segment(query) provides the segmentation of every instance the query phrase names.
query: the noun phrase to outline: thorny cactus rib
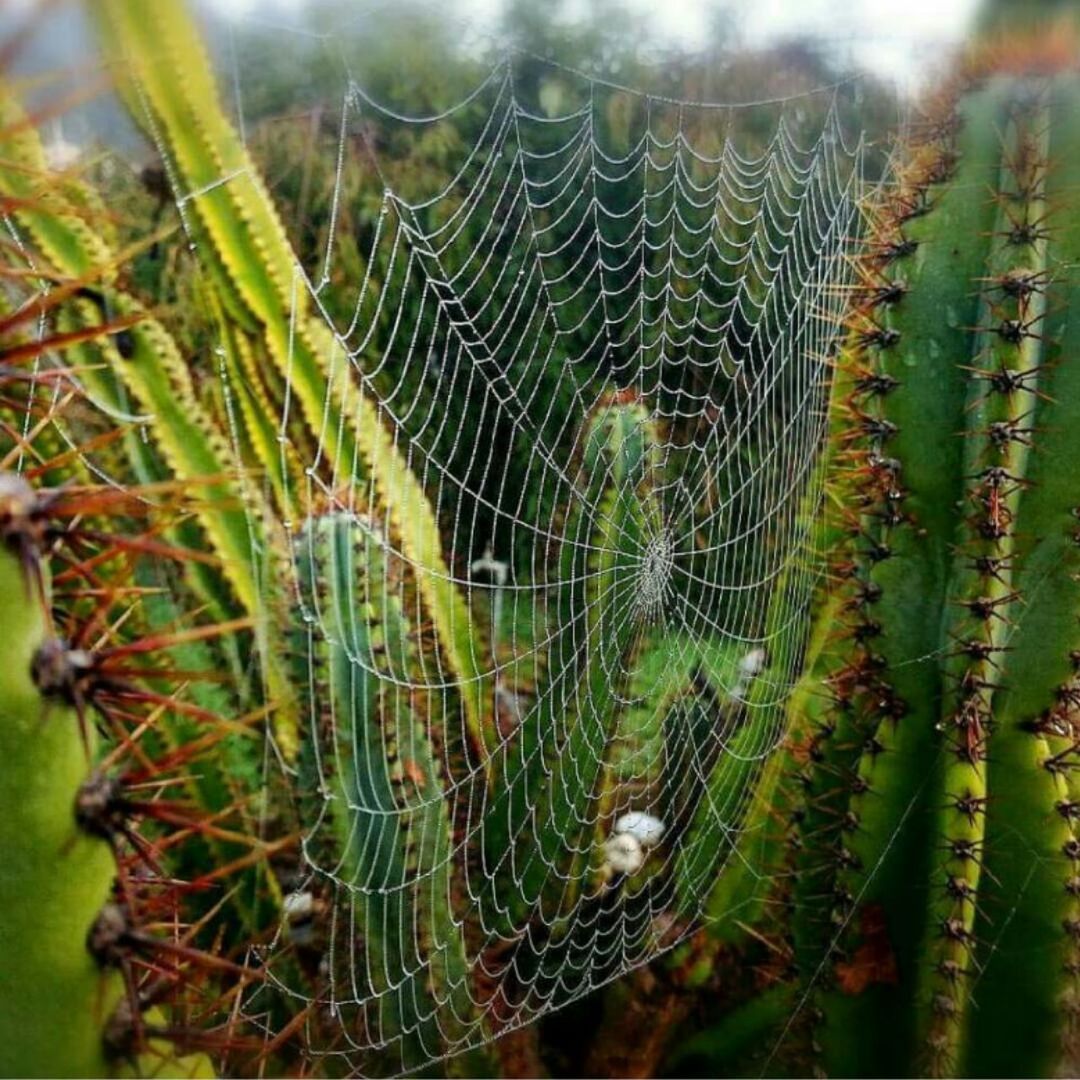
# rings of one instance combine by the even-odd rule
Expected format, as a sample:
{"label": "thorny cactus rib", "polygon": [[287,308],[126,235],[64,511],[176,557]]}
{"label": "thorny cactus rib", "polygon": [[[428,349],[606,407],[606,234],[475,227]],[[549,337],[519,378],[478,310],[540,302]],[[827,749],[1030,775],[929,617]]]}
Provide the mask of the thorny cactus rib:
{"label": "thorny cactus rib", "polygon": [[813,1001],[803,1015],[831,1075],[916,1073],[1021,1075],[1053,1071],[1077,1006],[1080,930],[1076,785],[1080,586],[1080,492],[1074,480],[1080,437],[1080,280],[1080,78],[1047,72],[1060,56],[1077,56],[1075,36],[1064,29],[1030,47],[1015,43],[989,48],[930,106],[888,200],[875,209],[848,349],[840,371],[849,433],[839,467],[850,534],[838,568],[847,616],[822,673],[828,699],[809,749],[796,859],[795,954]]}
{"label": "thorny cactus rib", "polygon": [[[73,555],[88,538],[103,535],[79,523],[122,504],[115,494],[77,485],[46,491],[34,489],[23,476],[0,472],[0,601],[8,650],[0,683],[0,845],[5,858],[0,877],[0,951],[4,983],[0,998],[0,1076],[99,1076],[128,1073],[203,1077],[212,1073],[208,1057],[194,1050],[215,1040],[169,1011],[201,975],[216,969],[247,979],[247,970],[196,947],[189,924],[182,935],[172,932],[186,914],[178,881],[155,873],[163,851],[205,825],[198,809],[168,798],[148,797],[148,789],[172,785],[212,737],[150,755],[151,738],[135,753],[124,726],[141,702],[137,724],[145,734],[167,699],[129,661],[233,629],[233,624],[92,645],[82,639],[87,628],[101,629],[101,607],[82,608],[71,580],[87,572],[87,562]],[[121,537],[92,556],[98,571],[129,546]],[[48,558],[62,556],[62,593],[54,595]],[[98,723],[118,740],[99,756]],[[57,635],[53,619],[62,619],[70,638]]]}
{"label": "thorny cactus rib", "polygon": [[[199,190],[185,219],[198,237],[197,253],[207,273],[223,323],[223,361],[237,385],[252,387],[257,395],[234,414],[243,438],[274,487],[283,528],[296,520],[295,492],[303,490],[294,465],[267,424],[267,409],[278,415],[287,410],[284,383],[297,404],[296,438],[303,444],[324,442],[327,473],[337,485],[362,475],[371,480],[397,543],[419,569],[417,586],[439,637],[442,661],[461,683],[461,705],[475,758],[482,763],[494,745],[489,682],[472,636],[466,604],[443,560],[435,516],[404,452],[385,427],[381,411],[363,380],[353,377],[343,360],[344,348],[321,319],[303,285],[282,224],[241,139],[223,114],[207,57],[193,21],[180,4],[163,4],[153,26],[147,22],[143,6],[130,0],[110,0],[95,7],[105,46],[120,63],[120,87],[132,106],[135,118],[156,141],[178,195]],[[296,753],[298,718],[289,684],[271,682],[269,689],[277,701],[275,733],[286,759]],[[235,176],[237,183],[216,184],[225,175]]]}
{"label": "thorny cactus rib", "polygon": [[[294,663],[307,714],[299,758],[301,815],[312,834],[304,846],[317,871],[310,886],[344,909],[357,905],[370,961],[363,976],[376,994],[388,995],[392,1051],[400,1055],[400,1070],[410,1072],[446,1052],[444,1043],[464,1042],[476,1012],[469,990],[469,966],[461,927],[450,908],[451,898],[463,890],[455,857],[450,806],[439,794],[444,790],[443,755],[433,736],[442,727],[434,701],[425,716],[407,685],[423,676],[417,636],[399,597],[386,585],[387,575],[404,573],[379,526],[344,513],[309,518],[298,538],[294,555],[302,623],[294,631]],[[343,954],[344,971],[328,973],[331,1002],[335,976],[346,982],[356,957],[332,944],[328,955]],[[396,982],[393,973],[409,971],[417,956],[416,927],[432,930],[421,939],[427,963]],[[478,1071],[491,1066],[478,1051]]]}
{"label": "thorny cactus rib", "polygon": [[88,948],[89,935],[109,894],[116,868],[107,842],[79,828],[75,804],[89,772],[94,733],[90,724],[82,731],[74,709],[43,691],[43,657],[55,655],[48,614],[49,592],[38,544],[37,496],[23,480],[6,473],[0,476],[0,609],[3,613],[6,656],[0,674],[0,836],[4,864],[0,874],[0,952],[5,990],[0,996],[0,1073],[10,1076],[101,1076],[107,1072],[103,1031],[123,991],[115,973],[104,973]]}

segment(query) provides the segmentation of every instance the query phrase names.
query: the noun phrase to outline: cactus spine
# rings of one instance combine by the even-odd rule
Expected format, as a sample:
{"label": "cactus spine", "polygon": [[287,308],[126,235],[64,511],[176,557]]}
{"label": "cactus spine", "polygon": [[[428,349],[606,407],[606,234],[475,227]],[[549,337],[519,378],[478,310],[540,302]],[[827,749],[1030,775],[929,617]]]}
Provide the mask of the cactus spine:
{"label": "cactus spine", "polygon": [[1060,1057],[1063,1022],[1075,1000],[1078,843],[1073,833],[1077,648],[1080,644],[1080,558],[1076,527],[1080,494],[1073,478],[1080,424],[1076,250],[1080,232],[1080,81],[1072,72],[1047,76],[1043,39],[986,49],[930,107],[889,197],[875,209],[842,380],[849,434],[841,459],[850,537],[839,564],[847,622],[819,670],[828,692],[812,747],[796,879],[795,953],[825,1022],[817,1036],[830,1074],[1023,1074],[1051,1072]]}

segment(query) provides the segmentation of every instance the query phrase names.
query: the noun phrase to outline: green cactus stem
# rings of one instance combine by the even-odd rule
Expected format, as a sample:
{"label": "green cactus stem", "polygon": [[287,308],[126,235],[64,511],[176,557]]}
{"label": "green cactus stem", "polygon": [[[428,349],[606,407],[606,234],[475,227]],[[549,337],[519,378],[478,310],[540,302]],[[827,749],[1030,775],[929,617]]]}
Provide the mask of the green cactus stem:
{"label": "green cactus stem", "polygon": [[[484,764],[494,744],[491,683],[470,630],[470,613],[444,561],[435,515],[404,451],[384,425],[381,412],[362,377],[354,377],[344,359],[344,347],[319,313],[301,278],[296,258],[271,199],[242,140],[221,109],[208,58],[191,17],[178,2],[163,3],[152,26],[147,22],[142,5],[128,0],[110,0],[94,7],[101,22],[103,43],[114,54],[125,77],[120,83],[135,116],[157,143],[179,196],[201,192],[187,201],[184,217],[222,318],[223,362],[238,385],[251,384],[255,401],[242,394],[235,416],[244,445],[253,452],[251,466],[264,472],[278,496],[281,521],[296,522],[298,484],[283,471],[282,450],[265,424],[267,407],[277,416],[295,415],[295,437],[306,447],[322,446],[317,458],[334,487],[364,477],[371,481],[398,544],[418,568],[417,585],[440,640],[441,664],[461,686],[461,703],[474,761]],[[290,706],[277,710],[276,733],[286,758],[295,753],[297,718],[288,700],[290,687],[271,684],[271,690]],[[261,376],[255,353],[273,369],[269,381]]]}
{"label": "green cactus stem", "polygon": [[830,1075],[1048,1075],[1059,1065],[1067,1019],[1076,1008],[1080,844],[1075,839],[1076,651],[1080,645],[1080,556],[1074,464],[1080,451],[1080,386],[1077,254],[1080,237],[1080,80],[1071,72],[1049,77],[1036,45],[1020,42],[1012,62],[989,50],[933,102],[899,169],[899,184],[874,212],[844,371],[848,439],[837,482],[847,485],[850,538],[838,562],[846,618],[817,672],[829,694],[806,773],[796,888],[795,950],[809,994],[805,1020],[824,1019],[814,1036]]}
{"label": "green cactus stem", "polygon": [[47,574],[38,550],[37,495],[19,478],[5,473],[0,480],[0,608],[3,612],[6,657],[0,677],[0,846],[4,856],[0,875],[0,986],[0,1073],[7,1076],[102,1076],[109,1070],[102,1034],[123,990],[116,974],[103,971],[88,949],[88,935],[108,897],[116,868],[107,842],[80,829],[76,819],[76,801],[90,772],[94,738],[91,722],[82,727],[72,707],[44,695],[35,676],[43,648],[52,641]]}
{"label": "green cactus stem", "polygon": [[647,410],[641,404],[625,404],[612,399],[598,404],[582,434],[581,483],[563,525],[561,580],[551,624],[560,627],[547,647],[549,676],[533,714],[524,721],[519,740],[507,746],[501,779],[483,832],[487,861],[508,884],[507,895],[495,903],[517,921],[526,918],[550,886],[550,866],[581,863],[564,890],[562,881],[547,899],[549,918],[571,900],[590,854],[594,831],[586,826],[603,786],[604,763],[625,690],[620,684],[631,668],[629,659],[656,607],[662,604],[668,551],[654,491],[659,478],[659,435]]}
{"label": "green cactus stem", "polygon": [[[460,892],[442,753],[433,740],[444,724],[438,713],[440,695],[417,690],[425,678],[417,639],[402,599],[388,581],[403,568],[394,565],[386,540],[374,525],[350,515],[334,514],[309,520],[298,540],[295,559],[303,620],[296,633],[295,664],[308,715],[301,751],[301,810],[309,835],[304,847],[316,870],[316,885],[338,910],[341,927],[354,918],[365,937],[365,992],[378,1000],[377,1030],[388,1032],[391,1071],[411,1071],[463,1044],[479,1022],[470,992],[464,933],[450,902]],[[335,946],[345,959],[342,972],[331,972],[327,993],[333,1001],[335,975],[348,982],[355,959],[344,946],[345,938]]]}

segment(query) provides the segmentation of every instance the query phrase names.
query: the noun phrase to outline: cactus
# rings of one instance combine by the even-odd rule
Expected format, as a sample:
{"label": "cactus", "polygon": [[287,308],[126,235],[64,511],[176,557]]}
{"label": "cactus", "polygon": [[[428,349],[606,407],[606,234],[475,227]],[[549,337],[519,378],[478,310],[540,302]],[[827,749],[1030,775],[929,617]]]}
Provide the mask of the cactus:
{"label": "cactus", "polygon": [[[231,587],[246,609],[254,613],[260,589],[244,509],[233,492],[220,482],[231,465],[224,434],[196,400],[190,372],[173,337],[116,282],[125,259],[109,241],[108,233],[79,210],[77,198],[88,187],[50,177],[40,135],[6,86],[0,85],[0,192],[19,208],[12,218],[34,245],[38,268],[46,279],[57,274],[69,296],[57,314],[58,330],[74,335],[85,333],[89,340],[77,339],[65,350],[91,400],[116,417],[134,412],[155,419],[148,427],[168,471],[159,466],[137,438],[127,440],[135,469],[149,482],[170,475],[205,484],[206,502],[199,521],[220,561]],[[208,598],[217,598],[219,615],[228,610],[229,602],[221,599],[220,585],[206,584]],[[120,319],[121,331],[107,337],[98,327]]]}
{"label": "cactus", "polygon": [[41,561],[35,492],[17,477],[4,473],[0,477],[0,604],[5,614],[7,656],[0,682],[0,751],[5,765],[0,776],[0,843],[6,865],[0,876],[0,948],[4,957],[4,982],[18,991],[0,995],[0,1072],[9,1075],[105,1075],[104,1025],[123,992],[115,972],[104,972],[87,948],[91,930],[110,893],[115,867],[107,843],[81,829],[76,818],[76,800],[89,773],[95,733],[68,704],[46,697],[38,673],[55,637],[50,627],[48,574]]}
{"label": "cactus", "polygon": [[[545,648],[549,661],[537,708],[516,737],[500,744],[494,733],[485,645],[471,633],[470,614],[446,566],[434,513],[403,449],[385,427],[362,374],[350,369],[296,263],[276,214],[242,142],[222,114],[197,35],[178,5],[168,4],[152,28],[130,0],[109,0],[95,8],[123,65],[122,86],[137,118],[154,139],[166,162],[219,317],[223,371],[240,396],[233,418],[246,462],[267,477],[285,531],[309,511],[311,482],[298,475],[287,445],[294,441],[327,491],[367,487],[373,494],[371,512],[410,568],[419,613],[433,624],[438,641],[438,665],[460,689],[460,707],[469,736],[465,763],[482,771],[485,807],[480,854],[489,874],[475,883],[481,925],[515,941],[555,921],[544,962],[554,979],[560,959],[582,945],[557,924],[601,874],[610,765],[606,755],[623,717],[623,691],[610,673],[627,673],[656,642],[642,630],[664,602],[670,553],[659,516],[659,434],[646,408],[621,398],[605,401],[590,418],[579,442],[587,484],[576,493],[564,527],[563,589],[552,613],[535,612],[532,625],[556,624],[561,630]],[[777,716],[776,703],[751,700],[750,717],[733,717],[732,754],[709,762],[707,809],[687,776],[656,778],[659,786],[681,793],[686,841],[671,869],[683,919],[690,919],[749,814],[765,816],[769,798],[748,799],[761,777],[759,747]],[[363,688],[340,684],[329,673],[346,662],[332,641],[291,673],[299,707],[275,728],[281,746],[312,777],[338,740],[327,740],[318,717]],[[353,811],[331,821],[301,800],[308,830],[320,821],[318,857],[361,881],[385,873],[396,879],[418,855],[406,828],[390,850],[355,841],[372,823]],[[462,956],[443,949],[448,971],[429,970],[430,988],[417,977],[396,987],[384,1009],[406,1065],[446,1045],[428,1030],[441,1017],[431,1009],[456,989]],[[365,693],[379,694],[378,738],[364,725],[373,746],[390,746],[389,729],[456,731],[453,717],[416,717],[410,703],[394,702],[391,715],[383,712],[391,676],[373,663]],[[700,703],[691,670],[687,685],[667,686],[663,696],[696,719],[698,757],[715,744],[716,687]],[[329,571],[322,530],[344,528],[336,518],[301,536],[300,586],[313,608]],[[397,917],[427,927],[439,913],[415,907],[425,897],[400,889],[392,900]],[[406,620],[381,609],[367,612],[377,626],[395,625],[404,653],[421,646]],[[360,597],[364,609],[382,600],[368,586],[340,583],[328,609],[343,614],[348,596]],[[374,934],[367,946],[395,972],[402,941]],[[429,802],[445,812],[445,795],[454,776],[432,774]],[[766,630],[785,625],[787,597],[782,588]],[[403,788],[389,782],[369,797],[400,800]],[[339,790],[332,808],[364,803]],[[420,755],[448,769],[443,748]],[[798,657],[774,657],[778,671],[788,672]],[[348,768],[332,774],[330,786],[351,782]],[[349,716],[354,730],[365,712],[354,701]],[[369,540],[360,567],[380,557]],[[434,864],[451,871],[449,855],[432,853]],[[396,802],[402,823],[412,819],[410,806]],[[595,504],[602,512],[587,516],[579,508]],[[716,903],[730,905],[731,889]]]}
{"label": "cactus", "polygon": [[[134,116],[157,142],[179,198],[186,204],[185,219],[222,317],[223,359],[234,367],[229,380],[257,394],[233,415],[244,441],[279,496],[278,513],[286,529],[298,520],[300,479],[290,467],[289,438],[310,449],[304,460],[317,461],[332,490],[363,479],[373,486],[398,544],[419,570],[417,584],[440,639],[442,663],[462,686],[462,706],[475,755],[481,759],[494,742],[490,721],[490,682],[481,673],[465,605],[443,560],[436,520],[404,450],[388,431],[364,381],[354,376],[343,345],[322,317],[296,263],[284,229],[246,147],[221,110],[206,54],[190,16],[176,3],[163,4],[157,25],[148,26],[140,5],[129,0],[111,0],[95,7],[106,46],[118,54]],[[286,687],[279,685],[278,738],[287,757],[295,754],[298,719]],[[270,440],[267,413],[288,423],[288,438]],[[253,359],[262,355],[270,365],[269,377]]]}
{"label": "cactus", "polygon": [[[52,343],[77,374],[70,389],[85,399],[107,432],[123,435],[124,458],[110,462],[115,474],[133,483],[154,484],[177,478],[202,494],[192,516],[172,515],[165,535],[179,549],[211,549],[218,561],[196,559],[184,563],[168,559],[169,569],[195,591],[214,617],[224,622],[246,611],[255,621],[257,635],[263,639],[276,628],[266,618],[267,569],[252,538],[252,520],[266,520],[267,514],[256,489],[228,480],[234,469],[223,425],[200,404],[193,381],[174,336],[121,285],[128,253],[118,252],[95,215],[88,220],[79,207],[95,200],[89,185],[49,173],[39,133],[11,92],[0,81],[0,192],[16,202],[11,227],[19,229],[24,261],[53,284],[50,292],[30,297],[10,319],[9,331],[32,322],[39,309],[55,322],[56,340],[26,341],[22,347],[37,357]],[[206,761],[190,785],[207,812],[222,812],[259,786],[252,741],[237,737],[227,740],[221,761]],[[211,684],[196,684],[192,700],[208,711],[221,715],[247,697],[237,639],[217,642],[239,685],[235,697]],[[183,599],[159,595],[146,600],[141,609],[154,629],[166,630],[182,619]],[[174,650],[174,661],[183,668],[208,670],[217,658],[205,642],[190,642]],[[54,454],[79,441],[80,433],[61,410],[52,419],[68,440],[51,448]],[[171,741],[182,744],[192,738],[192,724],[182,716],[170,716]],[[134,411],[148,420],[141,428],[150,438],[123,429],[121,419]],[[74,469],[58,470],[53,480],[95,478],[76,461]],[[211,843],[221,863],[240,855],[235,845]],[[140,565],[142,584],[153,589],[162,579]],[[237,906],[246,908],[254,888],[237,892]],[[264,901],[273,906],[277,892],[271,881]],[[283,688],[272,668],[269,679],[271,690]]]}
{"label": "cactus", "polygon": [[[209,1060],[201,1054],[177,1055],[172,1040],[202,1046],[213,1037],[183,1025],[186,988],[212,967],[229,969],[229,961],[204,955],[195,943],[211,880],[228,880],[231,861],[259,866],[258,845],[235,826],[241,760],[234,751],[244,739],[215,721],[238,701],[208,671],[225,657],[207,647],[241,629],[242,621],[191,627],[184,590],[169,598],[156,588],[163,574],[192,567],[211,611],[229,613],[228,528],[246,521],[235,499],[208,481],[224,470],[213,455],[225,445],[195,400],[179,351],[166,330],[117,285],[128,256],[112,250],[109,225],[90,229],[99,201],[81,182],[49,173],[33,121],[0,86],[0,191],[13,207],[0,308],[0,418],[3,428],[2,469],[19,467],[24,475],[0,472],[2,601],[11,654],[0,693],[4,870],[0,898],[7,913],[0,929],[6,973],[0,1001],[0,1071],[13,1075],[106,1075],[130,1067],[142,1074],[211,1075]],[[263,880],[214,898],[217,944],[229,940],[233,911],[262,907],[274,895]],[[168,467],[190,481],[206,479],[207,496],[193,516],[179,509]],[[147,442],[124,431],[128,392],[160,422]],[[215,865],[189,906],[181,897],[180,867],[202,876],[208,856]],[[121,481],[101,489],[92,483],[101,464]],[[226,556],[219,576],[205,545]],[[158,876],[167,849],[172,878]],[[182,930],[177,920],[186,915],[197,921]]]}
{"label": "cactus", "polygon": [[[153,736],[133,737],[128,722],[145,735],[166,703],[134,669],[132,659],[165,649],[153,636],[85,647],[80,641],[87,629],[99,633],[101,616],[117,615],[110,598],[86,608],[70,581],[116,562],[127,541],[108,542],[87,561],[70,556],[96,531],[85,532],[85,514],[107,507],[114,496],[97,491],[40,492],[16,474],[0,472],[0,594],[10,635],[8,660],[0,687],[0,746],[5,762],[0,788],[0,832],[5,858],[0,894],[5,913],[0,932],[5,959],[5,991],[0,996],[0,1071],[9,1076],[108,1076],[130,1063],[140,1074],[212,1075],[206,1056],[177,1053],[170,1041],[188,1034],[170,1025],[171,1009],[201,965],[230,966],[199,951],[185,934],[161,928],[179,917],[180,903],[175,884],[146,873],[162,859],[161,839],[200,829],[199,810],[169,799],[154,800],[148,790],[178,785],[173,773],[190,766],[193,756],[169,748],[152,757]],[[69,550],[56,579],[67,578],[60,596],[52,588],[49,558],[59,549]],[[196,631],[171,639],[177,643],[205,636]],[[71,641],[56,632],[61,617]],[[203,730],[202,744],[213,745],[212,732]]]}
{"label": "cactus", "polygon": [[[550,684],[540,696],[548,713],[528,725],[521,741],[494,755],[490,679],[483,674],[484,645],[472,635],[470,615],[445,565],[434,515],[404,453],[386,429],[362,379],[347,378],[340,351],[299,274],[282,227],[242,143],[223,116],[212,83],[205,76],[198,36],[179,6],[170,4],[152,32],[127,1],[112,0],[100,8],[112,45],[132,77],[126,88],[136,116],[158,142],[185,208],[185,219],[214,290],[220,292],[225,358],[261,396],[237,413],[243,444],[282,496],[275,508],[284,521],[294,520],[304,486],[280,464],[280,445],[255,423],[269,409],[283,414],[282,386],[289,379],[298,417],[289,434],[307,448],[321,441],[324,452],[307,451],[333,485],[370,484],[392,541],[413,566],[422,608],[438,634],[440,663],[458,686],[470,741],[465,759],[488,770],[490,816],[483,835],[491,866],[501,866],[493,910],[512,910],[517,924],[537,903],[549,865],[569,852],[592,860],[592,846],[570,822],[586,820],[602,786],[603,753],[615,715],[602,716],[590,703],[614,701],[604,681],[616,658],[633,652],[636,622],[622,610],[633,601],[623,582],[635,580],[646,537],[662,533],[646,494],[655,480],[657,434],[641,406],[607,404],[581,439],[585,475],[603,477],[604,491],[578,493],[581,504],[603,497],[609,510],[596,518],[612,533],[588,538],[595,549],[587,565],[577,565],[587,539],[574,537],[575,520],[568,520],[567,564],[561,576],[590,595],[562,595],[556,623],[569,629],[551,645]],[[520,881],[507,856],[511,837],[526,838],[525,822],[535,812],[543,824]],[[567,608],[588,606],[590,619],[605,623],[584,628]],[[548,785],[548,771],[561,760],[573,776]],[[267,360],[279,381],[272,384],[251,357]],[[298,743],[279,728],[288,753]],[[574,900],[569,894],[547,900],[557,906]],[[566,745],[548,745],[556,732],[565,737]],[[596,765],[595,774],[581,768],[582,757]],[[642,488],[645,498],[627,497]]]}
{"label": "cactus", "polygon": [[[564,557],[553,619],[561,629],[548,644],[551,660],[537,709],[508,746],[472,844],[481,848],[492,875],[470,882],[481,907],[475,914],[454,907],[465,894],[474,851],[451,842],[457,804],[476,804],[468,776],[454,777],[441,694],[424,691],[423,641],[406,616],[417,590],[412,568],[389,544],[386,526],[361,514],[330,513],[310,519],[298,536],[293,557],[299,599],[292,651],[304,714],[297,785],[306,837],[304,851],[315,873],[306,887],[340,915],[321,920],[330,933],[353,917],[366,929],[363,972],[369,1025],[391,1043],[386,1056],[395,1070],[414,1068],[473,1038],[480,1023],[466,942],[484,924],[519,936],[539,909],[550,919],[568,910],[604,861],[610,814],[602,809],[615,731],[626,719],[633,688],[604,684],[614,670],[629,680],[643,652],[660,644],[648,630],[649,613],[633,605],[661,603],[639,580],[645,564],[639,552],[663,532],[652,496],[662,471],[656,425],[642,405],[609,400],[599,404],[582,432],[582,486],[567,512]],[[659,675],[670,710],[699,710],[707,723],[713,722],[693,685],[695,665],[717,663],[701,643],[684,643],[681,661]],[[578,943],[571,929],[564,941],[556,934],[542,963],[553,969]],[[356,960],[351,951],[324,941],[326,955],[346,958],[335,978],[344,985]],[[416,956],[418,932],[424,964],[404,979]],[[663,777],[674,798],[684,775]],[[550,864],[562,869],[551,885]],[[690,827],[688,804],[680,829]]]}
{"label": "cactus", "polygon": [[[509,872],[507,853],[515,842],[522,845],[522,862],[505,898],[520,919],[540,900],[550,865],[576,853],[587,859],[590,845],[580,834],[601,787],[600,774],[626,688],[611,682],[613,672],[625,675],[647,613],[634,611],[641,593],[640,574],[654,572],[659,590],[652,603],[662,604],[663,566],[648,567],[639,554],[652,543],[662,562],[664,537],[659,505],[653,493],[660,476],[659,434],[643,406],[603,401],[587,422],[582,436],[582,476],[587,478],[567,514],[562,548],[561,587],[551,624],[559,628],[549,646],[549,677],[533,715],[525,720],[521,739],[507,749],[503,784],[494,802],[485,839],[491,863]],[[555,908],[573,899],[573,884],[565,892],[560,881],[558,896],[547,901]]]}
{"label": "cactus", "polygon": [[813,1002],[794,1023],[812,1027],[831,1075],[1044,1075],[1056,1069],[1076,1008],[1080,934],[1075,766],[1080,595],[1079,494],[1072,479],[1080,412],[1077,247],[1080,236],[1080,81],[1075,74],[1076,37],[1066,26],[1029,39],[1015,31],[983,47],[933,101],[898,168],[896,185],[873,206],[852,319],[852,340],[837,376],[848,430],[834,481],[850,535],[836,563],[844,622],[814,673],[826,690],[813,704],[794,900],[795,955]]}
{"label": "cactus", "polygon": [[[388,574],[398,574],[384,536],[359,516],[333,514],[310,520],[298,537],[295,556],[301,617],[293,650],[307,718],[301,745],[299,789],[307,838],[305,852],[315,870],[315,887],[344,913],[349,911],[366,933],[364,990],[380,1000],[366,1007],[380,1012],[367,1020],[390,1044],[386,1056],[394,1073],[413,1071],[464,1042],[476,1020],[461,924],[450,904],[460,893],[449,806],[444,796],[443,757],[432,741],[441,717],[417,712],[409,684],[423,681],[417,639],[399,597],[387,586]],[[341,971],[329,973],[331,1002],[335,978],[348,985],[356,962],[344,933],[340,945],[330,941],[328,956],[341,955]],[[417,967],[417,930],[421,936],[424,966]],[[429,712],[438,707],[436,695],[428,695]]]}

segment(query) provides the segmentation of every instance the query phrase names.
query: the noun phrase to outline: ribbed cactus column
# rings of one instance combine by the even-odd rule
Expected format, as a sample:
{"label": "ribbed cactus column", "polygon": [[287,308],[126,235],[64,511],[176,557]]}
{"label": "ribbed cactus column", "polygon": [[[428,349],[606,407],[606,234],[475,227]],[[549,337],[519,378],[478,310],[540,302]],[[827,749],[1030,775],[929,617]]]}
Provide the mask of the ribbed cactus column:
{"label": "ribbed cactus column", "polygon": [[[521,739],[506,750],[501,783],[487,811],[483,840],[489,865],[509,867],[508,852],[520,848],[506,897],[495,897],[495,908],[512,913],[504,932],[511,933],[539,909],[549,919],[576,899],[585,868],[579,856],[587,852],[611,734],[617,723],[632,655],[645,627],[665,601],[674,553],[663,525],[656,489],[661,473],[661,433],[645,405],[611,396],[595,406],[581,435],[580,479],[560,533],[561,561],[554,624],[559,628],[545,648],[550,678],[523,727]],[[564,879],[551,871],[575,863]]]}
{"label": "ribbed cactus column", "polygon": [[107,843],[78,829],[75,800],[90,770],[87,742],[93,743],[92,729],[82,735],[74,709],[44,697],[35,678],[42,647],[50,639],[47,615],[48,591],[36,541],[42,523],[36,518],[37,496],[20,478],[0,474],[0,597],[5,655],[0,671],[0,985],[0,1074],[7,1076],[99,1076],[107,1074],[103,1032],[121,992],[117,976],[104,974],[88,949],[88,935],[109,893],[116,867]]}
{"label": "ribbed cactus column", "polygon": [[1080,77],[1046,74],[1065,30],[1057,35],[997,46],[938,97],[913,137],[895,189],[876,213],[862,264],[863,288],[843,372],[849,430],[842,483],[854,492],[848,549],[840,564],[848,617],[822,673],[830,700],[811,751],[797,888],[796,951],[822,1023],[814,1035],[831,1075],[1051,1073],[1061,1056],[1063,1019],[1074,1010],[1078,940],[1077,744],[1080,589],[1080,350]]}
{"label": "ribbed cactus column", "polygon": [[[443,730],[441,697],[421,691],[425,676],[419,639],[394,579],[405,572],[380,525],[342,513],[309,518],[294,547],[301,620],[294,633],[296,675],[308,717],[301,742],[299,795],[305,828],[304,852],[317,871],[313,885],[331,906],[325,1000],[353,1023],[364,1010],[352,999],[361,994],[376,999],[377,1016],[366,1019],[387,1035],[384,1057],[367,1062],[368,1069],[412,1072],[466,1039],[478,1021],[468,982],[470,973],[461,923],[450,902],[460,894],[443,747],[436,747],[434,733]],[[362,927],[366,962],[358,969],[355,932]],[[481,1073],[491,1067],[478,1051],[470,1063]]]}

